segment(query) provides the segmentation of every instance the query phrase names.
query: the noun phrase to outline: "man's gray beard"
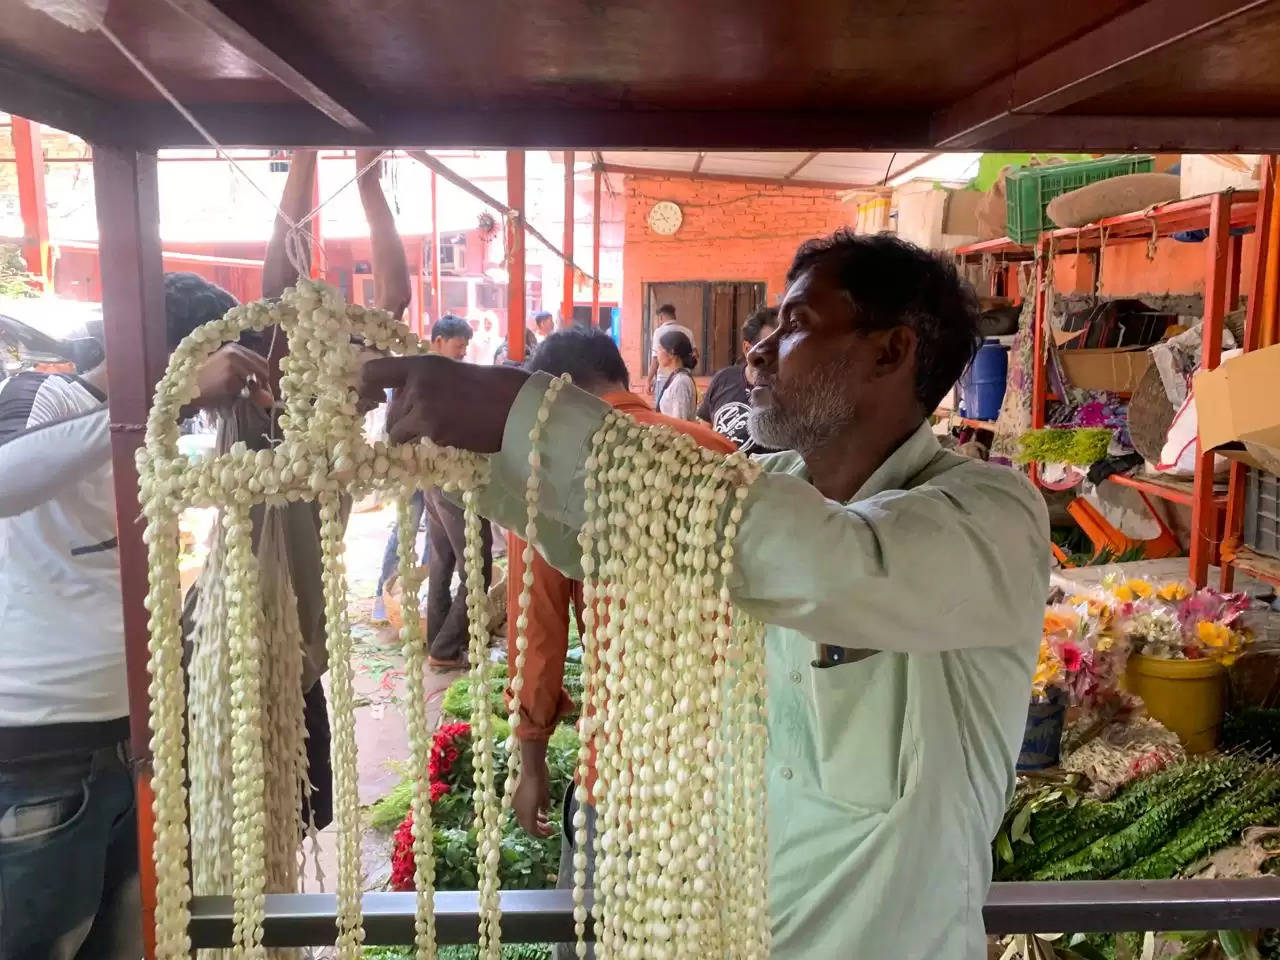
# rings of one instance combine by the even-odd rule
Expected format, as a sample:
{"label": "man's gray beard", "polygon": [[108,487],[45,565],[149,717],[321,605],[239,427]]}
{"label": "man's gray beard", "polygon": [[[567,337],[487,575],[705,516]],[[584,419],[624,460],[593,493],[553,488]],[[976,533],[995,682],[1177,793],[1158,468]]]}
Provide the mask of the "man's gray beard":
{"label": "man's gray beard", "polygon": [[785,407],[779,404],[775,394],[773,404],[763,409],[752,407],[748,423],[749,433],[759,446],[776,450],[794,450],[804,453],[817,450],[833,441],[854,419],[854,410],[843,389],[850,372],[847,360],[842,358],[815,372],[787,402]]}

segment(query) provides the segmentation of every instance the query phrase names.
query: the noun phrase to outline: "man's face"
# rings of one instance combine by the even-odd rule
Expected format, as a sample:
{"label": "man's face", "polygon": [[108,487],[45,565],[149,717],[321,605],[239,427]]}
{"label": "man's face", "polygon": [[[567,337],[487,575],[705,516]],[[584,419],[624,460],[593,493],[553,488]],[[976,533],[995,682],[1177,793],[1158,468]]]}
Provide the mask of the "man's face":
{"label": "man's face", "polygon": [[854,306],[850,296],[835,283],[828,266],[820,263],[801,274],[787,290],[779,310],[779,326],[748,353],[748,366],[755,371],[755,386],[751,393],[750,432],[761,445],[778,449],[794,449],[804,453],[821,449],[856,422],[870,390],[900,392],[904,383],[910,385],[911,364],[904,350],[914,351],[914,338],[906,327],[866,333],[856,331]]}
{"label": "man's face", "polygon": [[535,319],[535,326],[537,333],[541,336],[545,336],[550,335],[553,331],[554,324],[552,318],[544,316]]}
{"label": "man's face", "polygon": [[[770,337],[777,329],[776,325],[770,325],[766,324],[761,327],[760,333],[756,341],[758,343]],[[745,370],[745,377],[749,385],[755,385],[757,370],[750,363],[746,363]],[[743,339],[741,346],[744,363],[754,346],[750,341]]]}
{"label": "man's face", "polygon": [[468,338],[462,337],[437,337],[432,342],[433,349],[436,353],[454,360],[463,360],[466,354],[469,342]]}

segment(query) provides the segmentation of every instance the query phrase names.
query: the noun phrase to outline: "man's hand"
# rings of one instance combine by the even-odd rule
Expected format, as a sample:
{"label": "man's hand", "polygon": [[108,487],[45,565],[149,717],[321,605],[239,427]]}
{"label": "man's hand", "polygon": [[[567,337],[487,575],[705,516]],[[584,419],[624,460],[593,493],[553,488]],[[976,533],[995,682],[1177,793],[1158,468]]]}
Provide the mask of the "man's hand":
{"label": "man's hand", "polygon": [[260,406],[271,408],[273,398],[268,388],[270,377],[267,359],[258,353],[234,342],[223,346],[208,359],[197,374],[198,395],[194,403],[199,408],[215,408],[229,405],[239,396],[244,388],[248,385],[250,398]]}
{"label": "man's hand", "polygon": [[512,367],[485,367],[429,355],[414,357],[372,359],[362,367],[361,396],[368,396],[372,390],[394,390],[386,421],[389,440],[394,443],[411,442],[425,437],[440,445],[455,447],[479,453],[494,453],[501,449],[503,433],[508,415],[517,395],[529,376],[528,372]]}
{"label": "man's hand", "polygon": [[522,764],[513,797],[513,807],[517,820],[523,829],[532,836],[547,837],[552,834],[553,828],[547,815],[550,801],[548,768],[545,760],[547,745],[545,741],[520,741]]}

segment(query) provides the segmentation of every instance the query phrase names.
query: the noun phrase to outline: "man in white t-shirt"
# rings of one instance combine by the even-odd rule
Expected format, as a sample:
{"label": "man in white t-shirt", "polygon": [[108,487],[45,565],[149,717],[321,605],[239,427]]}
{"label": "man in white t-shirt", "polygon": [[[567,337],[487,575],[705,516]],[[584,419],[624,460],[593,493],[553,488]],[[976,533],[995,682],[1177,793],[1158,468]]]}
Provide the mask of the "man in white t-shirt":
{"label": "man in white t-shirt", "polygon": [[[85,374],[21,372],[0,382],[0,957],[135,958],[142,953],[134,782],[128,750],[129,713],[104,362]],[[247,386],[269,403],[267,359],[235,343],[215,353],[198,374],[200,408],[227,403]],[[229,293],[190,273],[165,275],[169,348],[197,325],[222,316],[236,302]]]}
{"label": "man in white t-shirt", "polygon": [[656,315],[658,326],[654,329],[650,337],[651,354],[648,377],[649,393],[655,397],[660,390],[665,377],[658,369],[657,347],[661,336],[670,330],[677,330],[684,333],[694,347],[696,356],[698,342],[689,328],[676,322],[676,308],[670,303],[659,306]]}

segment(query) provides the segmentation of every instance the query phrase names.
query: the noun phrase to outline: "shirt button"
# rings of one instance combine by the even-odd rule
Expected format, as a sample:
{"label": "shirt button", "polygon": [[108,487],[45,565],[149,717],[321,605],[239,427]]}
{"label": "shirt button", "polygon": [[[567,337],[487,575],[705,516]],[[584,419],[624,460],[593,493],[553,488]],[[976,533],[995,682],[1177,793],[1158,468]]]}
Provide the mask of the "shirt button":
{"label": "shirt button", "polygon": [[800,672],[794,670],[789,673],[789,679],[795,684],[800,684],[802,679]]}
{"label": "shirt button", "polygon": [[780,775],[783,779],[788,780],[792,779],[793,775],[792,769],[788,767],[783,767],[780,771]]}

